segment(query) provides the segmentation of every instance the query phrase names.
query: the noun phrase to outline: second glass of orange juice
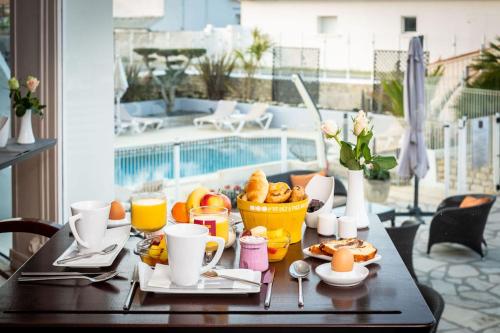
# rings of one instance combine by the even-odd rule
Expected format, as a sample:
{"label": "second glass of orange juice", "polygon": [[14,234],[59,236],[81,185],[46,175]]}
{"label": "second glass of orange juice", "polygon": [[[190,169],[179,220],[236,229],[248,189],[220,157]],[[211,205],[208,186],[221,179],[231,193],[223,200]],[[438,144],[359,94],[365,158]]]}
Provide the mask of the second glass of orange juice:
{"label": "second glass of orange juice", "polygon": [[[227,244],[228,240],[229,228],[228,212],[227,208],[222,207],[202,206],[203,207],[192,208],[190,211],[190,223],[205,225],[209,230],[210,235],[220,237],[224,239]],[[217,244],[214,242],[208,242],[207,245],[207,252],[214,252],[217,248]]]}
{"label": "second glass of orange juice", "polygon": [[133,227],[138,230],[145,233],[151,233],[160,230],[165,226],[167,217],[167,205],[165,195],[162,193],[140,193],[132,197],[131,204],[131,222]]}

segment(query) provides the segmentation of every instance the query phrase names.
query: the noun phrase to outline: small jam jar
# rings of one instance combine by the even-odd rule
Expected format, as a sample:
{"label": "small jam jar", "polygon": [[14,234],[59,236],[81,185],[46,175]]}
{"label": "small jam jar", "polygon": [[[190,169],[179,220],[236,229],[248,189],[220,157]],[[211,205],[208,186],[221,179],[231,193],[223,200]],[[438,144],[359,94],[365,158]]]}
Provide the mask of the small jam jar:
{"label": "small jam jar", "polygon": [[240,256],[239,267],[245,269],[249,269],[262,272],[267,270],[269,266],[268,262],[267,239],[262,237],[250,236],[244,236],[240,238]]}

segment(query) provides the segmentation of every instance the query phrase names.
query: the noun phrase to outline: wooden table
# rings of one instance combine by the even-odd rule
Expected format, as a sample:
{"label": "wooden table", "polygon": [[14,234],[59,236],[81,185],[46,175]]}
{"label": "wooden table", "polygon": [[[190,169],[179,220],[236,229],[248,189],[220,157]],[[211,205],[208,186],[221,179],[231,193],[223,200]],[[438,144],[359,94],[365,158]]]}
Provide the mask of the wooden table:
{"label": "wooden table", "polygon": [[11,166],[19,162],[30,158],[39,153],[52,147],[56,144],[57,140],[55,139],[37,139],[35,143],[31,144],[17,144],[15,138],[11,138],[5,147],[0,148],[0,170],[9,166]]}
{"label": "wooden table", "polygon": [[[26,326],[91,327],[102,326],[110,328],[139,327],[157,328],[168,327],[167,331],[187,331],[189,327],[210,328],[217,331],[270,332],[303,332],[309,328],[313,332],[332,332],[332,328],[342,328],[341,332],[360,332],[373,331],[394,332],[428,332],[433,323],[434,319],[378,218],[373,214],[370,229],[359,233],[359,237],[373,242],[382,256],[381,263],[370,265],[370,276],[361,286],[345,289],[334,288],[321,282],[314,272],[304,284],[305,308],[299,309],[297,305],[298,284],[288,276],[288,266],[295,260],[303,258],[301,248],[319,241],[315,230],[306,229],[302,243],[292,245],[286,258],[282,261],[273,264],[276,270],[271,307],[266,311],[263,306],[266,287],[262,287],[261,293],[248,296],[187,296],[159,295],[137,292],[130,311],[123,311],[122,307],[129,289],[133,265],[139,260],[132,250],[138,239],[132,237],[111,268],[123,272],[124,279],[115,279],[103,284],[87,285],[83,282],[65,282],[37,284],[20,284],[16,281],[19,271],[0,289],[0,326]],[[59,271],[50,265],[72,241],[67,225],[51,239],[43,248],[22,267],[20,271]],[[225,251],[221,264],[229,266],[238,262],[238,248]],[[324,262],[308,257],[308,262],[314,267]]]}

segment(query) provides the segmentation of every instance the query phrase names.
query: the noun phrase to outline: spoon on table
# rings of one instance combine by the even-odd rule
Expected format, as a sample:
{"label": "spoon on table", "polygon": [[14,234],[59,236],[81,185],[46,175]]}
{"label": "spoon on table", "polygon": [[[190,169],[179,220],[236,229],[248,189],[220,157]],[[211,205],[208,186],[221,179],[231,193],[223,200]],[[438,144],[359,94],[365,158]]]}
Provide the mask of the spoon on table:
{"label": "spoon on table", "polygon": [[119,274],[115,271],[111,271],[99,275],[94,277],[91,277],[83,275],[59,276],[54,276],[32,277],[19,277],[17,282],[29,282],[40,281],[59,280],[80,279],[84,279],[94,283],[106,281],[113,278]]}
{"label": "spoon on table", "polygon": [[117,244],[113,244],[109,246],[100,251],[87,253],[85,254],[78,255],[71,257],[63,259],[57,261],[58,264],[64,264],[68,262],[84,258],[87,258],[96,255],[105,255],[110,253],[115,250],[118,245]]}
{"label": "spoon on table", "polygon": [[302,260],[297,260],[292,263],[289,268],[289,272],[292,277],[298,279],[299,287],[299,296],[298,303],[299,307],[303,307],[304,305],[303,295],[302,288],[302,279],[307,278],[311,270],[311,268],[309,264]]}

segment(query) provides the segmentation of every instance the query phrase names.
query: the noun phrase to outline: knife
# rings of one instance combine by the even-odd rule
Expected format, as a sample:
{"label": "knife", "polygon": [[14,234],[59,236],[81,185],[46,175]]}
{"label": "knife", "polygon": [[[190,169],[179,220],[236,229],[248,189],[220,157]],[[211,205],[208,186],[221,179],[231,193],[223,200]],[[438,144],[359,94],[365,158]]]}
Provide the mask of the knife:
{"label": "knife", "polygon": [[136,265],[133,272],[132,277],[130,289],[126,298],[123,308],[123,310],[129,310],[130,307],[132,302],[135,291],[138,285],[138,278],[139,280],[137,264]]}
{"label": "knife", "polygon": [[275,272],[275,267],[270,267],[266,272],[263,277],[262,279],[262,283],[266,283],[267,284],[267,288],[265,300],[264,304],[265,308],[269,308],[271,302],[272,288]]}
{"label": "knife", "polygon": [[100,275],[106,272],[21,272],[21,276],[25,277],[44,276],[67,276],[96,275]]}

